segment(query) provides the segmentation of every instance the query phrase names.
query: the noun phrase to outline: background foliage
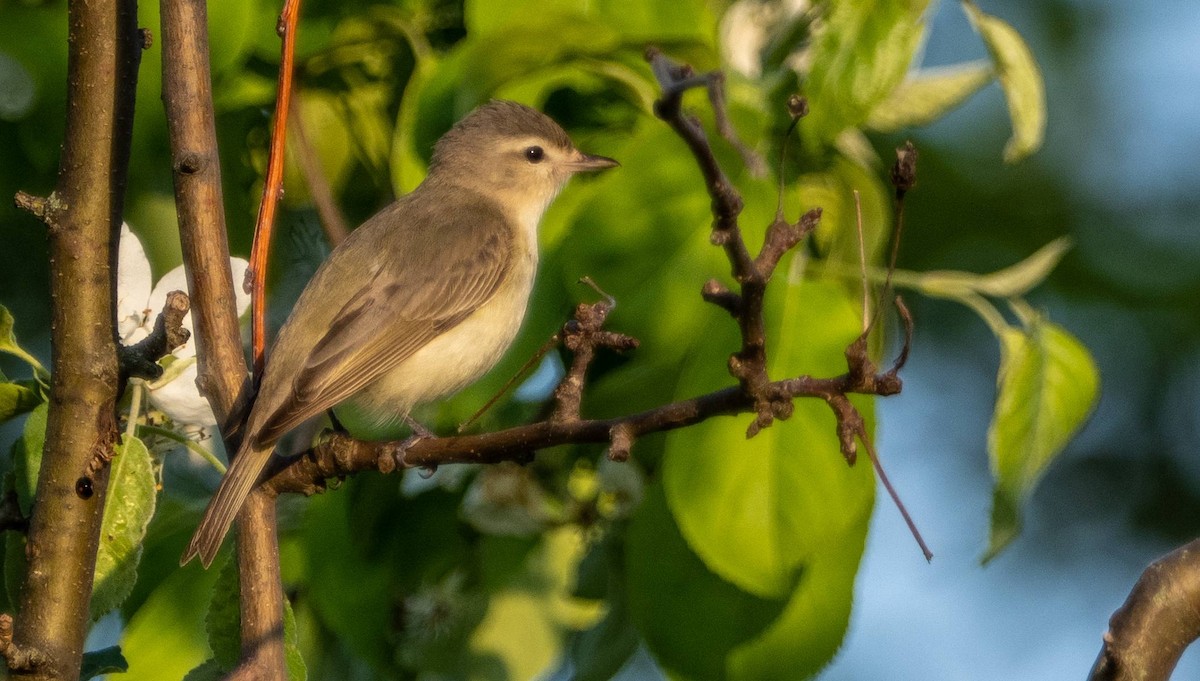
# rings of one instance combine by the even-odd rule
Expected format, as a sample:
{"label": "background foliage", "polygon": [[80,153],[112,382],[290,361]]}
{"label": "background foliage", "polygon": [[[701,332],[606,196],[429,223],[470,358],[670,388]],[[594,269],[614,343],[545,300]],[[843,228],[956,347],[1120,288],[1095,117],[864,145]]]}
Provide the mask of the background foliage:
{"label": "background foliage", "polygon": [[[908,270],[896,283],[974,309],[1001,343],[972,339],[977,347],[999,347],[999,392],[988,444],[996,480],[989,556],[1018,535],[1021,508],[1046,466],[1090,410],[1098,386],[1087,350],[1024,298],[1064,255],[1060,247],[1023,260],[1063,230],[1039,216],[988,213],[980,187],[942,202],[922,197],[928,186],[964,186],[955,171],[1019,160],[1040,145],[1045,117],[1037,68],[1019,36],[1002,21],[966,4],[980,59],[926,70],[920,56],[932,13],[925,2],[821,2],[815,15],[746,3],[690,2],[308,2],[300,30],[300,121],[345,214],[355,223],[420,181],[432,142],[464,113],[491,96],[536,104],[565,125],[581,148],[621,159],[622,170],[568,188],[543,223],[544,262],[531,314],[516,348],[492,376],[424,416],[447,432],[494,392],[587,294],[574,281],[588,273],[620,301],[610,325],[642,339],[642,350],[598,365],[584,409],[598,416],[628,412],[730,383],[724,364],[736,331],[722,312],[699,302],[698,285],[728,268],[708,241],[708,198],[683,145],[648,112],[657,91],[640,54],[649,42],[702,69],[726,68],[733,124],[750,145],[776,160],[787,117],[780,102],[802,89],[813,105],[785,166],[787,214],[820,204],[827,212],[810,250],[782,266],[768,305],[773,375],[841,372],[843,348],[861,330],[853,190],[860,191],[868,257],[880,265],[893,215],[884,175],[897,134],[934,120],[994,79],[1003,84],[1011,124],[989,126],[988,145],[964,167],[935,150],[911,216],[903,268],[1002,271],[991,277]],[[311,678],[531,678],[542,672],[581,678],[670,674],[682,678],[798,678],[823,668],[843,641],[873,503],[874,481],[867,466],[845,467],[827,408],[814,402],[747,444],[744,419],[724,419],[636,445],[633,465],[611,465],[592,447],[544,452],[533,466],[355,478],[335,493],[285,504],[284,575],[295,615],[290,639]],[[134,537],[113,560],[129,577],[111,580],[113,608],[95,637],[120,644],[132,678],[168,678],[210,678],[229,658],[228,572],[175,567],[216,474],[166,441],[124,450]],[[244,255],[258,198],[278,51],[273,3],[215,1],[210,5],[215,93],[232,248]],[[51,187],[62,132],[65,50],[65,9],[58,3],[0,6],[0,80],[5,83],[0,145],[15,152],[0,163],[0,190]],[[157,49],[142,60],[127,219],[143,239],[156,276],[179,264]],[[25,347],[46,358],[43,238],[28,219],[6,211],[0,285]],[[277,324],[326,249],[305,182],[292,164],[274,269],[272,315]],[[717,144],[723,163],[748,200],[742,223],[753,245],[775,211],[776,178],[755,178],[732,147]],[[484,417],[483,427],[498,427],[536,416],[556,370],[553,360],[518,395]],[[13,486],[27,501],[39,433],[35,408],[12,449]],[[15,414],[40,403],[38,371],[18,362],[1,365],[25,384],[10,383]],[[6,584],[18,584],[20,538],[7,533]],[[961,222],[948,239],[931,205]],[[156,4],[141,4],[141,24],[158,26]],[[707,103],[698,95],[691,105],[713,128]],[[935,304],[921,328],[945,315]],[[142,503],[149,480],[162,490]],[[983,216],[964,228],[961,215]]]}

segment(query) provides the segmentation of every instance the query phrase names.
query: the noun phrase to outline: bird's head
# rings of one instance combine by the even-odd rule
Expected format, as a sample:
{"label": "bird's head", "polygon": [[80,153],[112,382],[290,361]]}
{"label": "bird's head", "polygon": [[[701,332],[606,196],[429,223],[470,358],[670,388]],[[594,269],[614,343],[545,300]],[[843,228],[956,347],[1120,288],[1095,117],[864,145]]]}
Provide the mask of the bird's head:
{"label": "bird's head", "polygon": [[510,101],[494,100],[477,108],[453,127],[435,145],[429,172],[429,179],[469,187],[504,202],[521,204],[521,213],[536,206],[543,210],[575,173],[601,170],[619,165],[615,160],[605,157],[585,154],[576,149],[565,131],[548,116],[530,107]]}

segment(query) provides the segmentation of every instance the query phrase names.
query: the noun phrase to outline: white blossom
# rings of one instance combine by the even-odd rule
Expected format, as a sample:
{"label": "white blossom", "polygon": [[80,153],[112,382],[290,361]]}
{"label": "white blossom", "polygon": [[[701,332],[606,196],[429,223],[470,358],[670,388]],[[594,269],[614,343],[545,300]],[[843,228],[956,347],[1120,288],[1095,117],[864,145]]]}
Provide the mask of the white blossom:
{"label": "white blossom", "polygon": [[[143,339],[150,333],[169,292],[176,290],[188,291],[185,269],[181,265],[167,273],[153,286],[150,265],[140,241],[127,225],[123,223],[118,256],[117,289],[118,331],[123,344],[130,345]],[[193,333],[191,338],[161,363],[167,368],[163,377],[149,385],[149,399],[152,406],[165,414],[180,427],[189,426],[209,427],[216,425],[216,419],[206,399],[200,395],[197,387],[196,346],[190,311],[182,320],[182,325]],[[242,291],[240,285],[249,263],[239,258],[231,258],[230,263],[235,289],[237,313],[240,317],[249,307],[250,297]]]}

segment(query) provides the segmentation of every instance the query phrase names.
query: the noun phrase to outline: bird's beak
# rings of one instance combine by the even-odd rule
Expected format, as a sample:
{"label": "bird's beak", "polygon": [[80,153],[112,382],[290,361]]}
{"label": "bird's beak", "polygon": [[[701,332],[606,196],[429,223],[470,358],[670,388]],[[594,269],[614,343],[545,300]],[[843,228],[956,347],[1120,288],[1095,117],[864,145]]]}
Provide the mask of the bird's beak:
{"label": "bird's beak", "polygon": [[584,172],[597,171],[619,166],[619,162],[611,158],[597,155],[591,155],[576,151],[570,161],[563,164],[572,172]]}

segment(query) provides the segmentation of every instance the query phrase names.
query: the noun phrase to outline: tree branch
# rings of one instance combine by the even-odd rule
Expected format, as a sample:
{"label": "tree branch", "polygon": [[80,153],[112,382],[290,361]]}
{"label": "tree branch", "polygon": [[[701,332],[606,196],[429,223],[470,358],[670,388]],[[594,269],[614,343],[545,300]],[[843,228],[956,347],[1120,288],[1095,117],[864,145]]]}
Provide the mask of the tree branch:
{"label": "tree branch", "polygon": [[[484,434],[452,436],[421,440],[402,451],[400,442],[365,442],[340,434],[331,434],[324,442],[293,459],[279,463],[261,487],[275,494],[288,492],[310,494],[324,490],[325,479],[342,477],[365,470],[393,471],[397,456],[409,467],[435,468],[446,463],[497,463],[503,461],[527,462],[535,451],[564,444],[593,443],[612,443],[611,452],[627,454],[631,439],[650,433],[683,428],[715,416],[745,413],[753,408],[754,401],[737,386],[694,398],[675,402],[632,415],[609,419],[549,420]],[[867,376],[854,383],[849,373],[833,378],[802,376],[771,383],[768,390],[780,398],[817,397],[828,401],[848,392],[885,396],[899,393],[900,381],[887,375]]]}
{"label": "tree branch", "polygon": [[190,308],[189,298],[181,291],[170,291],[163,308],[157,317],[151,333],[145,338],[131,346],[118,345],[118,354],[121,378],[137,377],[149,379],[158,379],[164,370],[156,362],[190,339],[190,332],[181,325]]}
{"label": "tree branch", "polygon": [[[182,247],[194,309],[193,316],[197,336],[198,384],[220,422],[228,451],[235,451],[241,437],[242,415],[250,393],[248,370],[243,355],[232,282],[221,191],[219,159],[212,102],[205,0],[164,0],[161,11],[164,49],[163,68],[164,97],[170,134]],[[238,515],[238,544],[242,615],[241,631],[244,657],[253,653],[253,666],[259,669],[261,678],[282,675],[285,668],[282,627],[283,607],[273,501],[255,493]]]}
{"label": "tree branch", "polygon": [[1167,681],[1185,649],[1200,636],[1200,538],[1155,561],[1142,574],[1125,602],[1113,615],[1103,639],[1103,647],[1089,677],[1089,681]]}
{"label": "tree branch", "polygon": [[100,470],[91,482],[91,495],[76,494],[78,476],[95,456],[111,455],[117,436],[116,408],[118,371],[114,297],[116,246],[120,231],[130,146],[137,72],[142,47],[134,0],[100,3],[72,0],[68,5],[68,83],[66,131],[55,190],[46,200],[31,200],[28,194],[17,195],[17,204],[29,207],[49,226],[52,364],[51,395],[45,443],[26,549],[28,565],[21,591],[20,616],[3,651],[15,679],[75,679],[79,673],[107,485],[107,468]]}

